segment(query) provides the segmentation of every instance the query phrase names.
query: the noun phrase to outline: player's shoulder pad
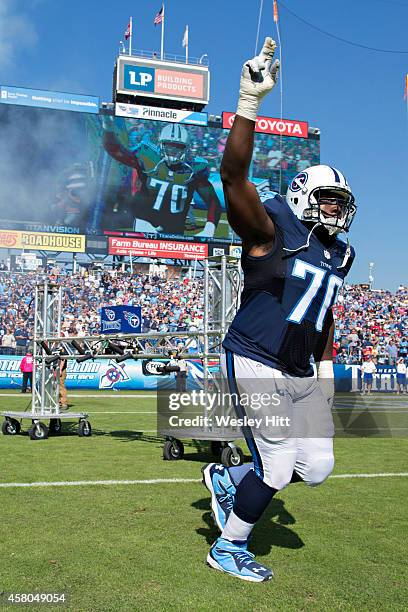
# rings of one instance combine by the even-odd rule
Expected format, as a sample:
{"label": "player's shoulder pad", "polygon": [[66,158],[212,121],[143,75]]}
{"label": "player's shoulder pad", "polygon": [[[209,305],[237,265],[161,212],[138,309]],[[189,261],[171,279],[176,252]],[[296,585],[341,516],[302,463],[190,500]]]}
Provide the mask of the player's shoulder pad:
{"label": "player's shoulder pad", "polygon": [[293,214],[288,205],[285,198],[276,192],[272,191],[264,191],[259,193],[259,197],[267,213],[272,219],[275,222],[279,225],[285,225],[285,223],[289,218]]}
{"label": "player's shoulder pad", "polygon": [[347,250],[348,247],[350,251],[350,259],[354,259],[355,257],[355,250],[353,246],[345,241],[337,237],[336,240],[337,247],[339,251],[341,254],[345,254]]}
{"label": "player's shoulder pad", "polygon": [[133,151],[136,156],[141,160],[143,160],[143,162],[147,162],[151,164],[157,164],[160,158],[160,154],[158,148],[153,143],[149,142],[141,142]]}
{"label": "player's shoulder pad", "polygon": [[196,165],[202,165],[206,167],[210,164],[209,163],[207,159],[197,156],[196,155],[193,159],[193,164]]}
{"label": "player's shoulder pad", "polygon": [[192,161],[192,167],[194,171],[194,173],[199,175],[202,176],[207,176],[208,178],[209,172],[209,164],[208,160],[205,159],[200,157],[194,157]]}
{"label": "player's shoulder pad", "polygon": [[347,249],[349,249],[349,255],[346,262],[344,270],[346,276],[350,270],[352,266],[356,254],[353,246],[344,241],[337,237],[336,243],[339,255],[344,258],[347,253]]}
{"label": "player's shoulder pad", "polygon": [[158,147],[153,143],[149,141],[142,141],[135,147],[135,151],[140,153],[143,154],[148,155],[151,153],[158,153]]}

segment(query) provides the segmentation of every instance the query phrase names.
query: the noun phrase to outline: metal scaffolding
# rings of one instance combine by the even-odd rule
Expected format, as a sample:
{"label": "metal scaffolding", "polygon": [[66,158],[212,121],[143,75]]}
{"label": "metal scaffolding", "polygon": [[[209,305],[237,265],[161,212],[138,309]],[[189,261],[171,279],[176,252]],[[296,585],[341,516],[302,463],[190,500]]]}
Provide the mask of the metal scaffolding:
{"label": "metal scaffolding", "polygon": [[[66,413],[60,410],[60,382],[61,348],[64,350],[60,343],[62,310],[62,287],[44,280],[44,283],[35,287],[35,302],[33,344],[33,365],[31,411],[5,411],[1,413],[5,418],[2,427],[3,434],[12,435],[20,433],[22,419],[30,419],[32,424],[29,430],[30,439],[46,439],[49,433],[60,434],[63,420],[79,420],[79,436],[91,436],[91,427],[86,413]],[[48,426],[43,423],[44,419],[49,421]]]}
{"label": "metal scaffolding", "polygon": [[[183,341],[183,350],[178,352],[178,359],[200,359],[203,365],[203,387],[206,391],[209,385],[217,384],[210,371],[209,364],[219,363],[222,340],[238,308],[241,290],[241,275],[238,259],[225,256],[209,258],[203,262],[199,271],[204,281],[204,300],[203,329],[198,331],[130,334],[116,334],[80,337],[61,337],[62,300],[63,288],[46,281],[35,288],[34,351],[33,383],[31,412],[4,412],[3,433],[13,434],[20,432],[20,423],[23,418],[31,419],[33,424],[29,435],[34,439],[48,437],[48,429],[40,420],[49,419],[52,433],[59,433],[62,419],[79,419],[79,435],[91,435],[91,428],[86,413],[63,413],[60,408],[60,372],[63,361],[74,360],[81,362],[94,359],[114,359],[119,363],[132,359],[156,360],[168,357],[170,352],[178,349],[179,341]],[[223,432],[201,429],[195,432],[198,439],[218,441],[230,447],[233,459],[237,462],[239,458],[234,446],[230,441],[233,436]],[[182,447],[181,443],[169,433],[163,432],[168,442],[173,445],[173,449]],[[167,458],[181,458],[176,452]],[[241,437],[241,432],[237,431],[233,438]]]}

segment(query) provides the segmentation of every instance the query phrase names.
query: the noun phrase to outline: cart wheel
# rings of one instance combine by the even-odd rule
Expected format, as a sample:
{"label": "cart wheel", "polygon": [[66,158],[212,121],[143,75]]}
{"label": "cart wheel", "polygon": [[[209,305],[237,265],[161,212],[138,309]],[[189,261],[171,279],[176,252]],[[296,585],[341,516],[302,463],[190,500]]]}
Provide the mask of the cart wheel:
{"label": "cart wheel", "polygon": [[52,435],[58,435],[61,433],[62,429],[62,421],[59,419],[51,419],[49,425],[49,433]]}
{"label": "cart wheel", "polygon": [[82,420],[79,422],[78,431],[78,435],[81,437],[90,437],[92,434],[92,430],[90,422],[86,420]]}
{"label": "cart wheel", "polygon": [[227,467],[232,467],[239,466],[243,464],[244,457],[242,449],[240,447],[236,446],[232,448],[228,446],[223,449],[221,456],[221,462]]}
{"label": "cart wheel", "polygon": [[48,432],[49,434],[48,428],[44,423],[38,422],[32,425],[28,432],[31,440],[38,440],[47,439],[48,437]]}
{"label": "cart wheel", "polygon": [[16,435],[20,433],[21,427],[20,423],[18,420],[11,418],[7,419],[5,419],[2,424],[2,433],[5,435]]}
{"label": "cart wheel", "polygon": [[163,456],[164,460],[179,460],[183,458],[184,454],[184,446],[182,442],[176,439],[168,440],[164,443],[163,451]]}
{"label": "cart wheel", "polygon": [[210,446],[212,454],[218,457],[220,457],[221,454],[225,447],[225,443],[218,441],[211,441]]}

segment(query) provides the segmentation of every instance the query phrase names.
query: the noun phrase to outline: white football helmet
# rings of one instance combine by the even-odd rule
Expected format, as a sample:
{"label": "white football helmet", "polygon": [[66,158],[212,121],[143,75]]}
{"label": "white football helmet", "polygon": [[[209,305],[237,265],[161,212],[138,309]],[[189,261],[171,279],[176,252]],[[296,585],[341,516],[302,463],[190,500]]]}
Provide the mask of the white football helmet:
{"label": "white football helmet", "polygon": [[174,165],[185,160],[189,143],[189,134],[187,130],[184,126],[177,124],[171,124],[164,127],[161,132],[158,140],[162,154],[166,162],[170,165]]}
{"label": "white football helmet", "polygon": [[345,177],[338,169],[325,165],[316,165],[299,172],[291,182],[288,188],[286,196],[287,203],[298,218],[303,221],[310,221],[324,226],[332,236],[341,232],[348,232],[356,212],[355,200]]}

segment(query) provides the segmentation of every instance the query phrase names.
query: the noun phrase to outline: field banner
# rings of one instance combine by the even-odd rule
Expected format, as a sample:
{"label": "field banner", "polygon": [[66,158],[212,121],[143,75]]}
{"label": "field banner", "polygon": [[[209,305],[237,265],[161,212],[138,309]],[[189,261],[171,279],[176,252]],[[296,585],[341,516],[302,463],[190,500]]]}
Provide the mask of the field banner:
{"label": "field banner", "polygon": [[100,322],[101,328],[101,333],[105,334],[110,333],[123,333],[127,334],[132,333],[141,333],[141,325],[142,319],[140,306],[111,306],[101,308],[101,318]]}
{"label": "field banner", "polygon": [[[161,388],[175,388],[175,373],[164,376],[157,376],[147,375],[143,373],[142,361],[129,360],[119,364],[113,359],[99,359],[78,363],[74,360],[68,360],[66,386],[68,390],[78,389],[103,390],[109,389],[122,390],[141,390],[145,389],[156,390],[159,382]],[[0,389],[21,389],[22,383],[22,374],[19,369],[22,356],[0,355]],[[188,360],[188,374],[189,388],[201,388],[203,383],[203,368],[201,363],[195,360]]]}
{"label": "field banner", "polygon": [[191,242],[180,242],[164,240],[151,240],[132,238],[122,238],[110,237],[108,251],[109,255],[120,255],[169,259],[202,260],[208,258],[208,244]]}
{"label": "field banner", "polygon": [[0,247],[12,249],[26,249],[52,251],[65,252],[72,252],[85,253],[85,241],[86,239],[84,235],[75,235],[57,234],[42,232],[31,232],[8,230],[0,230]]}
{"label": "field banner", "polygon": [[[258,117],[256,123],[255,131],[261,133],[304,138],[308,138],[308,123],[303,121],[291,120],[266,117]],[[235,113],[227,112],[223,112],[222,116],[223,120],[223,129],[231,129],[235,118]]]}
{"label": "field banner", "polygon": [[188,124],[204,126],[208,126],[208,114],[204,112],[196,112],[183,110],[171,109],[147,106],[120,103],[116,103],[115,112],[116,116],[140,119],[147,119],[157,121],[164,121],[174,123]]}
{"label": "field banner", "polygon": [[[78,363],[74,360],[69,360],[67,368],[67,380],[66,384],[68,389],[109,389],[138,390],[149,389],[156,390],[158,381],[160,381],[160,387],[164,388],[168,383],[168,389],[175,385],[174,373],[159,377],[144,374],[141,360],[128,360],[119,364],[113,359],[99,359]],[[336,392],[361,392],[361,369],[359,365],[348,365],[334,364],[335,382]],[[20,389],[22,385],[22,375],[19,369],[22,357],[10,355],[0,355],[0,389]],[[396,392],[396,368],[391,366],[380,366],[374,377],[373,391]],[[188,360],[188,374],[189,388],[201,387],[203,382],[203,366],[199,360]]]}
{"label": "field banner", "polygon": [[55,109],[58,110],[66,110],[98,114],[99,110],[100,102],[98,97],[78,94],[56,92],[52,92],[45,90],[35,90],[23,88],[4,86],[0,86],[0,103]]}
{"label": "field banner", "polygon": [[117,63],[117,78],[116,87],[118,93],[160,98],[190,101],[207,104],[209,100],[209,71],[207,66],[199,65],[188,65],[181,63],[166,62],[125,56],[119,56]]}

